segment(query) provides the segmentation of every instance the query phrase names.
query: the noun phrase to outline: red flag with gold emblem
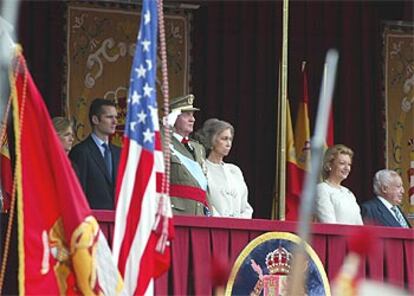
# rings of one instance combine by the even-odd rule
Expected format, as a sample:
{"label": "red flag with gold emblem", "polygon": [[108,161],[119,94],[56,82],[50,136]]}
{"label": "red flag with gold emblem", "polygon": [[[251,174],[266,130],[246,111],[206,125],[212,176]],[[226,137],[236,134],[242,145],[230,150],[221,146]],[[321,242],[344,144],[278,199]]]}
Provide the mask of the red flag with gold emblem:
{"label": "red flag with gold emblem", "polygon": [[110,251],[97,222],[92,214],[78,180],[54,130],[43,100],[28,71],[23,56],[18,52],[14,62],[14,75],[11,82],[13,109],[13,120],[15,139],[16,165],[15,171],[16,175],[19,267],[18,272],[19,286],[19,295],[43,295],[47,294],[62,295],[72,294],[95,295],[101,294],[114,295],[120,287],[119,274],[111,259]]}

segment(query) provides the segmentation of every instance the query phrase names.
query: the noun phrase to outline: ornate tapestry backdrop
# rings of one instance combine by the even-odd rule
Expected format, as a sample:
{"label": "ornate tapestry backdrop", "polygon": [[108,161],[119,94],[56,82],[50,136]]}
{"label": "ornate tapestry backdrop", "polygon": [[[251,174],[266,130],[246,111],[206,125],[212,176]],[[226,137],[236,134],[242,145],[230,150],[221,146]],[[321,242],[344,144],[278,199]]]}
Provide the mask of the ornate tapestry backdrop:
{"label": "ornate tapestry backdrop", "polygon": [[[119,124],[116,135],[111,140],[116,144],[121,145],[126,108],[125,100],[129,84],[130,71],[140,17],[139,9],[108,8],[77,4],[68,6],[67,19],[67,95],[66,110],[68,115],[74,119],[76,128],[76,140],[82,140],[90,131],[88,120],[88,112],[90,101],[97,97],[114,99],[117,104],[119,116]],[[188,87],[188,76],[189,27],[188,16],[166,14],[165,19],[166,38],[167,44],[169,81],[171,97],[179,96],[186,92]],[[160,82],[159,78],[157,91],[161,93]]]}
{"label": "ornate tapestry backdrop", "polygon": [[386,145],[387,149],[386,156],[388,168],[393,169],[399,172],[403,180],[405,191],[404,208],[411,218],[414,218],[414,22],[409,25],[386,25],[384,32],[385,83],[386,128]]}
{"label": "ornate tapestry backdrop", "polygon": [[[202,110],[197,114],[196,129],[206,118],[217,117],[233,123],[236,132],[232,150],[226,161],[240,165],[249,188],[249,201],[254,209],[254,218],[269,218],[271,214],[272,195],[275,176],[275,134],[278,60],[280,55],[282,1],[211,1],[193,0],[201,6],[192,12],[191,29],[191,91],[196,95],[196,105]],[[302,61],[306,59],[309,72],[309,113],[312,131],[317,105],[326,49],[334,47],[340,51],[337,85],[334,101],[335,142],[345,144],[355,151],[352,172],[344,184],[352,190],[360,203],[372,197],[372,177],[377,170],[385,167],[385,126],[382,114],[384,109],[383,90],[383,29],[382,24],[384,20],[413,22],[413,1],[290,1],[289,54],[289,95],[292,101],[292,117],[296,119],[297,101],[301,98],[302,86],[300,67]],[[61,73],[68,73],[64,61],[65,53],[68,1],[22,1],[18,29],[19,40],[23,46],[28,65],[52,116],[62,115],[66,109],[61,102],[67,97],[61,90],[67,88],[66,77]]]}

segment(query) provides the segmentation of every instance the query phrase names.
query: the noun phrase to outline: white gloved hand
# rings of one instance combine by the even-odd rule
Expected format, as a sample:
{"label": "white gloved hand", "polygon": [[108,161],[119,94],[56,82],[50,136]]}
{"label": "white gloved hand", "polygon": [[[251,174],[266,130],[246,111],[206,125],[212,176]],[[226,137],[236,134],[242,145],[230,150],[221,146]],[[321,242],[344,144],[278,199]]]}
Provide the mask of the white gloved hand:
{"label": "white gloved hand", "polygon": [[167,122],[169,126],[173,127],[178,117],[181,113],[181,110],[176,110],[172,111],[169,115],[168,113],[167,119]]}

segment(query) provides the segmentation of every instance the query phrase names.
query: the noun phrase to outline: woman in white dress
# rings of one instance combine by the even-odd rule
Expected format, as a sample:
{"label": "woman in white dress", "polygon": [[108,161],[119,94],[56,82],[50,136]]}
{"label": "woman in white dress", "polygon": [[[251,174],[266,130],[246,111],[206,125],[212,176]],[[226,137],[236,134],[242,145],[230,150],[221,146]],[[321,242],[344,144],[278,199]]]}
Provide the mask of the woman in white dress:
{"label": "woman in white dress", "polygon": [[234,135],[234,129],[232,125],[224,121],[213,118],[206,121],[201,129],[197,131],[196,136],[199,141],[204,145],[208,156],[206,162],[206,166],[208,186],[208,201],[212,211],[212,216],[221,217],[252,218],[253,209],[248,202],[248,189],[241,171],[239,167],[233,164],[224,162],[223,158],[228,155],[231,149]]}
{"label": "woman in white dress", "polygon": [[348,176],[350,172],[352,163],[353,151],[344,145],[339,144],[328,148],[324,156],[322,172],[322,176],[323,182],[317,185],[316,208],[316,217],[319,222],[326,223],[330,223],[356,225],[361,225],[363,224],[359,206],[353,193],[347,188],[341,185],[341,184]]}

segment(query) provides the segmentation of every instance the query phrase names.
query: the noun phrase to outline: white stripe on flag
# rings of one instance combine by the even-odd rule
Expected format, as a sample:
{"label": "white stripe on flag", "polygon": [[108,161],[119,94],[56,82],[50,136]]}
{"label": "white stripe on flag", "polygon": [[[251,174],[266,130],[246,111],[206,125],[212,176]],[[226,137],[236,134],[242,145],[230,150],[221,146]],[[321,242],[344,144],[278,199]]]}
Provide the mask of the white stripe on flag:
{"label": "white stripe on flag", "polygon": [[155,171],[153,168],[151,174],[142,202],[142,208],[140,220],[138,226],[125,267],[125,275],[129,277],[124,278],[125,285],[129,291],[135,291],[137,284],[137,280],[140,269],[140,264],[142,256],[147,246],[148,241],[152,231],[152,228],[155,222],[157,207],[156,200],[156,178]]}
{"label": "white stripe on flag", "polygon": [[163,151],[155,150],[154,153],[154,164],[156,172],[159,172],[164,173],[165,169],[164,162],[164,156],[162,152]]}
{"label": "white stripe on flag", "polygon": [[138,145],[135,141],[130,141],[129,144],[128,159],[126,164],[125,173],[123,177],[118,201],[116,211],[114,234],[112,250],[113,256],[115,260],[115,264],[118,265],[119,255],[124,235],[125,235],[126,223],[125,219],[129,209],[132,197],[132,193],[134,189],[135,179],[137,171],[138,163],[141,155],[142,147]]}

